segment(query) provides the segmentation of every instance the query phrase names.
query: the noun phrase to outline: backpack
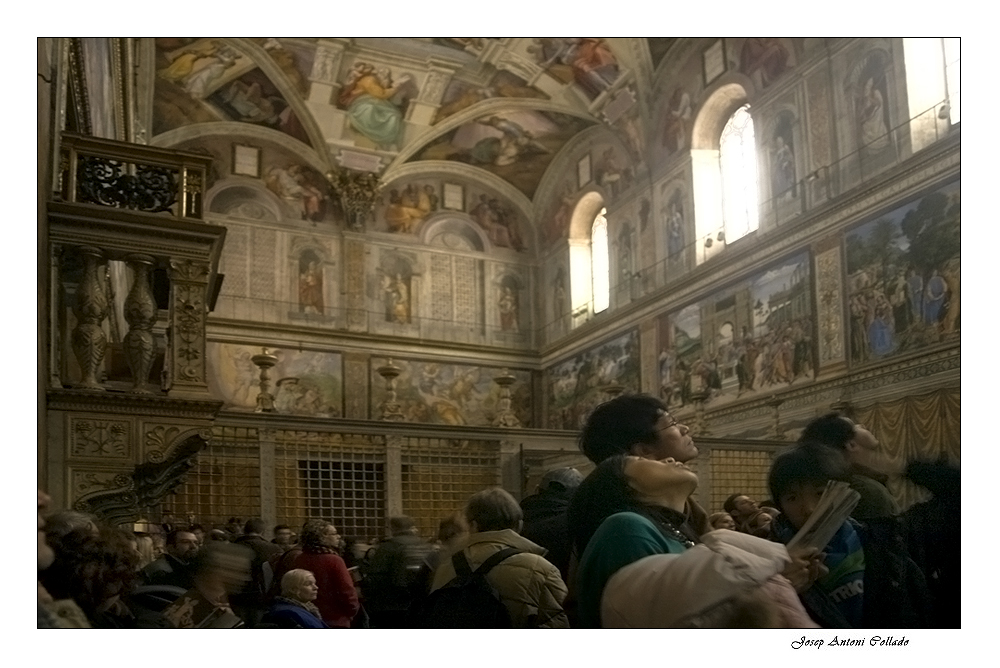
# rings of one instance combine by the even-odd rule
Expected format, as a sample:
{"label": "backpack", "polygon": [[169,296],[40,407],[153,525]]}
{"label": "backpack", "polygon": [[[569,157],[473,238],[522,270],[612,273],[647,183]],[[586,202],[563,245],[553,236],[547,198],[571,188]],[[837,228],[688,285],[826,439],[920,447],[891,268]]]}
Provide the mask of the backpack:
{"label": "backpack", "polygon": [[462,550],[451,556],[457,575],[450,582],[415,603],[410,610],[412,628],[455,628],[459,629],[512,628],[513,624],[508,611],[499,594],[486,578],[486,574],[495,566],[509,557],[522,552],[515,548],[506,548],[492,555],[473,572]]}

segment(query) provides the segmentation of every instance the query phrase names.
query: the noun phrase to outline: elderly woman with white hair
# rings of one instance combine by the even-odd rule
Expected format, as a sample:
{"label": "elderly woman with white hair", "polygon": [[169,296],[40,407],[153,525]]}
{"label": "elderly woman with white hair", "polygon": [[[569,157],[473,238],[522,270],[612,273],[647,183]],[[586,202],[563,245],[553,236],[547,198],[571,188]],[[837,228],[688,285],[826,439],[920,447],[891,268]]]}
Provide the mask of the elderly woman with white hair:
{"label": "elderly woman with white hair", "polygon": [[320,611],[314,603],[319,591],[314,574],[306,569],[293,569],[284,574],[281,580],[281,595],[276,597],[262,620],[262,625],[283,628],[331,628],[321,620]]}

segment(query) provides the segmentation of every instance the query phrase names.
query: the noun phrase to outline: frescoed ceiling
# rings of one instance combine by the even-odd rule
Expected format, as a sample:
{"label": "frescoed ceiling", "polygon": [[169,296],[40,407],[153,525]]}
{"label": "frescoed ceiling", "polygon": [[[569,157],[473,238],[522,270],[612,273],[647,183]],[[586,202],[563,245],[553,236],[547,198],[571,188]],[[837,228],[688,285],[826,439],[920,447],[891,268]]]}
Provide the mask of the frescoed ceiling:
{"label": "frescoed ceiling", "polygon": [[[153,144],[177,145],[196,136],[242,133],[252,137],[268,136],[300,153],[306,163],[373,171],[388,177],[399,166],[427,161],[461,164],[467,174],[482,173],[502,179],[531,199],[556,155],[579,133],[601,123],[611,124],[636,105],[637,71],[648,72],[671,46],[656,40],[617,38],[156,38],[153,42],[152,100],[149,119]],[[236,130],[243,124],[261,129]]]}

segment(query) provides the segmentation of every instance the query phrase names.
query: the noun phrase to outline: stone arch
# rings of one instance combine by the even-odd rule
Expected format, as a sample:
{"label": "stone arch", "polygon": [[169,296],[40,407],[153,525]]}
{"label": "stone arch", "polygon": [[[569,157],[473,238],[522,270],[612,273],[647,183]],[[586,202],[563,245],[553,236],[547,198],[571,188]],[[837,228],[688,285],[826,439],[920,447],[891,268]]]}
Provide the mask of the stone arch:
{"label": "stone arch", "polygon": [[282,219],[281,207],[275,195],[268,190],[260,181],[242,178],[233,178],[217,183],[206,195],[206,211],[210,214],[218,214],[268,222],[276,222]]}
{"label": "stone arch", "polygon": [[471,250],[483,252],[492,246],[484,230],[473,222],[467,215],[453,212],[443,212],[431,216],[422,223],[418,231],[420,241],[426,245],[443,247],[454,250]]}

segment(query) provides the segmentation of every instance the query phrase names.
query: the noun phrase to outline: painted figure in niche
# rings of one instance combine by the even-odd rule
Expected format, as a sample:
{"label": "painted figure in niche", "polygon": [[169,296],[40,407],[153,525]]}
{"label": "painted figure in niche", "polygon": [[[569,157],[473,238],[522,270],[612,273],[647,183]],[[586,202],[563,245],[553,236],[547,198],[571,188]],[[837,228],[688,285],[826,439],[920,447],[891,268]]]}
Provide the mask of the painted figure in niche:
{"label": "painted figure in niche", "polygon": [[553,283],[553,292],[554,314],[557,319],[562,318],[566,313],[567,292],[566,285],[565,271],[563,267],[558,267]]}
{"label": "painted figure in niche", "polygon": [[306,251],[301,257],[299,263],[299,297],[300,311],[304,313],[319,314],[324,314],[323,281],[322,268],[318,259],[313,253]]}
{"label": "painted figure in niche", "polygon": [[670,153],[686,149],[690,122],[693,112],[691,96],[679,86],[674,91],[670,99],[664,125],[661,143]]}
{"label": "painted figure in niche", "polygon": [[684,249],[685,244],[683,206],[679,191],[674,194],[666,208],[668,256],[673,259],[678,259]]}
{"label": "painted figure in niche", "polygon": [[632,279],[635,269],[633,243],[633,230],[631,225],[626,222],[619,236],[619,268],[622,282],[626,284]]}
{"label": "painted figure in niche", "polygon": [[609,195],[616,197],[630,186],[631,178],[631,171],[628,167],[624,167],[620,158],[614,147],[610,147],[603,151],[595,167],[595,175],[597,183],[603,187]]}
{"label": "painted figure in niche", "polygon": [[469,152],[474,162],[499,166],[511,165],[517,161],[520,156],[535,153],[550,153],[549,149],[535,139],[533,135],[519,124],[511,120],[492,116],[487,119],[477,119],[475,122],[495,128],[502,133],[502,137],[498,138],[492,136],[482,139],[475,144]]}
{"label": "painted figure in niche", "polygon": [[327,203],[327,197],[323,189],[310,176],[306,168],[297,164],[293,164],[285,168],[275,166],[268,170],[264,180],[267,188],[286,201],[298,203],[302,220],[306,220],[315,223],[323,219],[326,213]]}
{"label": "painted figure in niche", "polygon": [[577,38],[568,56],[577,83],[594,97],[609,88],[618,78],[620,71],[617,61],[604,39],[594,38]]}
{"label": "painted figure in niche", "polygon": [[778,38],[747,38],[742,47],[740,59],[740,71],[754,81],[759,88],[767,87],[786,71],[790,54]]}
{"label": "painted figure in niche", "polygon": [[774,194],[779,199],[794,199],[796,195],[796,186],[794,156],[792,150],[790,136],[787,140],[780,134],[776,134],[774,138],[775,143],[772,170],[773,174]]}
{"label": "painted figure in niche", "polygon": [[435,204],[431,199],[433,192],[433,185],[422,189],[411,183],[406,186],[401,193],[394,189],[390,191],[389,204],[384,214],[390,232],[412,233],[420,223],[434,210]]}
{"label": "painted figure in niche", "polygon": [[374,65],[360,61],[355,63],[338,97],[338,105],[347,110],[349,123],[352,128],[379,146],[389,147],[398,145],[403,126],[403,114],[409,99],[418,93],[411,74],[403,74],[394,86],[390,69],[383,67],[376,69]]}
{"label": "painted figure in niche", "polygon": [[389,273],[383,273],[381,287],[383,294],[386,321],[401,324],[409,324],[411,320],[410,307],[410,294],[409,277],[404,277],[400,272],[393,275]]}
{"label": "painted figure in niche", "polygon": [[213,92],[215,83],[222,78],[227,69],[233,66],[241,55],[224,46],[213,55],[207,65],[194,72],[183,81],[184,90],[193,98],[197,100],[204,99]]}
{"label": "painted figure in niche", "polygon": [[857,121],[859,125],[861,147],[873,152],[880,151],[889,146],[890,142],[887,125],[885,119],[885,100],[882,92],[877,84],[874,76],[869,76],[865,80],[860,97],[857,102]]}
{"label": "painted figure in niche", "polygon": [[643,198],[640,203],[639,217],[640,221],[640,232],[644,232],[647,229],[651,212],[651,204],[649,199]]}
{"label": "painted figure in niche", "polygon": [[497,198],[491,198],[481,193],[479,202],[469,213],[470,217],[485,231],[492,244],[496,246],[522,251],[525,247],[518,231],[511,211],[500,203]]}
{"label": "painted figure in niche", "polygon": [[519,300],[517,291],[509,285],[502,285],[500,288],[499,298],[497,303],[499,312],[501,328],[504,331],[519,332]]}
{"label": "painted figure in niche", "polygon": [[575,206],[574,188],[568,182],[564,184],[563,191],[559,198],[558,204],[551,218],[551,224],[546,226],[546,241],[550,243],[566,237],[568,232],[571,220],[572,213]]}

